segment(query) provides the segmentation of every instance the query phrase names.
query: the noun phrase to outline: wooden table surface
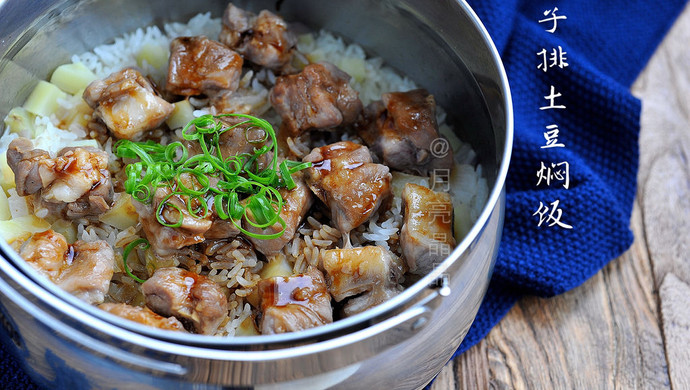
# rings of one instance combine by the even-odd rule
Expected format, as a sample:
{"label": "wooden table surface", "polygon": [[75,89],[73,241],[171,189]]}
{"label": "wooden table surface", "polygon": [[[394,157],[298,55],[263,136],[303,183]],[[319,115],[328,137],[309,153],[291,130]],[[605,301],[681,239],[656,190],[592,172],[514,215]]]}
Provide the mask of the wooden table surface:
{"label": "wooden table surface", "polygon": [[445,367],[432,386],[433,390],[460,389],[628,389],[632,388],[690,390],[690,43],[690,7],[684,11],[633,86],[632,93],[643,101],[638,189],[631,221],[635,239],[631,248],[578,288],[559,296],[548,299],[529,297],[522,299],[482,342]]}

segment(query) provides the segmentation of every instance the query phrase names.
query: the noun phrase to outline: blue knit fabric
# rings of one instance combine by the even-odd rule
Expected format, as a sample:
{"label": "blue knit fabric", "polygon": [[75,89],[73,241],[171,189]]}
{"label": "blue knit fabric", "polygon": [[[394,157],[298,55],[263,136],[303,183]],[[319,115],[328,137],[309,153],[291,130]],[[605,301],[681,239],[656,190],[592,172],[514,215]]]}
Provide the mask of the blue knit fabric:
{"label": "blue knit fabric", "polygon": [[[507,1],[501,0],[468,0],[489,31],[503,59],[513,96],[515,127],[513,156],[507,182],[507,197],[504,233],[492,282],[477,317],[456,356],[481,340],[522,295],[553,296],[578,286],[627,249],[634,239],[629,227],[636,186],[640,101],[631,95],[629,88],[685,4],[684,0],[659,2],[610,0]],[[547,166],[564,162],[569,164],[570,185],[566,190],[560,181],[538,185],[537,174],[543,162]],[[550,207],[556,199],[562,214],[561,221],[573,228],[538,226],[539,216],[535,215],[541,202]],[[543,58],[538,54],[544,49],[549,53],[560,46],[565,53],[567,67],[549,67],[546,72],[537,68]],[[565,147],[544,149],[546,126],[558,124],[560,142]],[[550,104],[544,97],[550,94],[551,85],[560,96],[553,105],[565,105],[565,109],[539,109]],[[553,27],[553,22],[538,23],[552,16],[554,7],[558,8],[555,15],[564,15],[568,19],[559,19],[554,33],[546,31]]]}
{"label": "blue knit fabric", "polygon": [[[515,140],[512,163],[507,184],[507,199],[504,235],[491,285],[474,323],[456,355],[480,341],[522,295],[553,296],[580,285],[609,261],[626,251],[633,239],[629,224],[636,183],[640,102],[630,94],[629,87],[685,4],[683,0],[652,2],[637,0],[552,0],[548,1],[514,0],[469,0],[471,4],[490,32],[505,64],[513,96],[515,119]],[[0,383],[7,389],[31,389],[36,388],[0,342]],[[537,172],[542,164],[569,162],[570,185],[567,190],[558,182],[537,187]],[[549,205],[559,199],[563,222],[574,227],[570,230],[555,227],[537,226],[538,216],[533,216],[541,203]],[[566,52],[567,68],[549,68],[547,72],[537,69],[540,59],[537,54],[543,49],[550,51],[559,46]],[[560,141],[565,148],[542,149],[546,125],[558,124]],[[555,33],[546,32],[553,25],[537,21],[546,17],[543,12],[558,7],[556,14],[568,17],[559,21]],[[547,103],[544,97],[550,93],[550,86],[563,95],[554,103],[565,105],[566,109],[539,110]]]}

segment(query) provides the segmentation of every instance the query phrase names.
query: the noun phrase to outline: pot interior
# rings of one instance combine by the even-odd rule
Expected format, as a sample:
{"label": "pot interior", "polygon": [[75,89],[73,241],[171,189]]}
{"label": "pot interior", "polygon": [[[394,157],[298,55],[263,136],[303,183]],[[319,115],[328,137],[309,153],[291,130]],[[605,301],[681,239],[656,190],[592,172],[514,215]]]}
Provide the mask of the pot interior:
{"label": "pot interior", "polygon": [[[489,186],[489,201],[476,225],[483,225],[497,201],[505,179],[511,134],[510,99],[503,69],[488,36],[465,3],[452,0],[381,0],[322,1],[318,0],[234,1],[237,6],[255,11],[267,9],[280,14],[289,22],[302,24],[315,30],[325,29],[362,46],[369,55],[380,56],[392,67],[435,95],[437,103],[447,111],[447,123],[453,126],[460,139],[471,144],[477,153]],[[72,55],[90,50],[99,45],[112,42],[114,38],[143,26],[158,25],[174,21],[185,22],[198,12],[211,12],[213,17],[221,17],[227,1],[180,1],[160,0],[138,1],[100,1],[92,0],[36,1],[29,11],[20,0],[8,0],[0,7],[3,23],[0,27],[0,72],[4,93],[0,95],[0,116],[4,117],[12,107],[22,105],[38,80],[47,79],[57,66],[71,61]],[[432,279],[424,278],[399,297],[365,313],[349,318],[345,324],[324,326],[320,332],[327,332],[330,327],[345,327],[365,322],[407,300],[427,286]],[[481,231],[474,228],[458,247],[466,249]],[[66,294],[60,295],[89,311],[98,311]],[[456,250],[443,264],[458,260],[461,251]]]}

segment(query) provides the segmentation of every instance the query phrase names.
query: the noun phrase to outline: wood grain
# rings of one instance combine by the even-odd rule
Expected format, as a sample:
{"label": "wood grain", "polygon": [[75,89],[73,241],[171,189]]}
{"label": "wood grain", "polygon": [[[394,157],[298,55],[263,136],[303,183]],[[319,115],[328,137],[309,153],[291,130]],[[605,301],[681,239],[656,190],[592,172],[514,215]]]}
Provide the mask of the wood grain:
{"label": "wood grain", "polygon": [[[480,343],[472,348],[472,352],[464,354],[463,358],[457,360],[448,364],[444,368],[443,372],[449,372],[454,373],[454,383],[457,388],[467,389],[468,388],[477,388],[486,389],[491,387],[494,388],[497,386],[490,386],[489,365],[489,355],[485,343]],[[440,388],[454,388],[454,387],[442,386]],[[440,385],[445,383],[439,380]]]}
{"label": "wood grain", "polygon": [[688,362],[690,362],[690,327],[690,310],[688,310],[688,299],[690,295],[690,286],[680,280],[673,274],[668,274],[664,279],[660,291],[662,315],[666,345],[666,350],[669,363],[670,378],[674,389],[690,389],[690,377],[688,373]]}
{"label": "wood grain", "polygon": [[643,100],[640,141],[640,168],[638,178],[638,194],[630,223],[636,238],[631,249],[581,286],[563,295],[549,299],[523,298],[480,344],[446,366],[432,388],[436,390],[457,389],[541,389],[564,388],[589,389],[690,389],[690,238],[690,130],[690,50],[687,44],[690,40],[690,8],[686,8],[632,88],[632,92]]}
{"label": "wood grain", "polygon": [[690,154],[690,80],[690,52],[687,48],[687,43],[690,38],[690,12],[685,12],[652,59],[633,87],[633,93],[643,98],[642,129],[640,140],[641,148],[640,152],[639,193],[643,208],[646,240],[649,244],[655,277],[655,286],[659,288],[667,273],[673,273],[686,283],[690,283],[690,261],[679,261],[690,253],[690,235],[680,233],[690,230],[690,168],[688,161]]}
{"label": "wood grain", "polygon": [[[669,376],[652,277],[651,266],[643,239],[637,239],[629,251],[581,286],[563,295],[548,299],[529,297],[522,299],[490,333],[486,339],[443,369],[444,375],[438,377],[432,389],[481,389],[624,388],[644,388],[659,389],[670,388]],[[633,213],[632,224],[636,237],[644,237],[640,208],[637,204]],[[452,382],[447,379],[452,377],[445,373],[455,371]]]}
{"label": "wood grain", "polygon": [[690,88],[690,52],[687,48],[687,43],[690,38],[690,12],[687,8],[633,87],[633,92],[644,98],[642,121],[640,174],[638,179],[640,199],[644,216],[645,239],[647,243],[656,287],[659,291],[660,319],[662,325],[670,382],[673,389],[690,389],[690,352],[688,348],[690,344],[690,268],[688,257],[690,251],[690,237],[687,233],[690,229],[690,168],[688,161],[690,154]]}

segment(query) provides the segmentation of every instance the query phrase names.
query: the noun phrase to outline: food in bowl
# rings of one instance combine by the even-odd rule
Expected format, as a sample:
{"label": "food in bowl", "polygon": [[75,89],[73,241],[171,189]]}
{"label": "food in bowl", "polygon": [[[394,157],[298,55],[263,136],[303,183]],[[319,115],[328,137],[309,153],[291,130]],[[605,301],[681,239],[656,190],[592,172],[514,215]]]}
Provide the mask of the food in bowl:
{"label": "food in bowl", "polygon": [[3,207],[2,234],[35,270],[78,298],[116,315],[163,329],[213,335],[252,335],[299,331],[362,312],[389,299],[444,259],[469,229],[486,200],[488,190],[471,148],[456,138],[431,94],[383,65],[380,59],[366,57],[361,47],[347,44],[327,32],[295,34],[285,21],[267,10],[254,14],[229,4],[221,21],[202,13],[187,23],[145,28],[84,54],[57,68],[49,81],[41,81],[23,107],[14,108],[5,120],[6,130],[0,142],[3,151],[2,184],[9,196]]}

